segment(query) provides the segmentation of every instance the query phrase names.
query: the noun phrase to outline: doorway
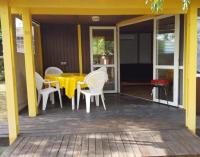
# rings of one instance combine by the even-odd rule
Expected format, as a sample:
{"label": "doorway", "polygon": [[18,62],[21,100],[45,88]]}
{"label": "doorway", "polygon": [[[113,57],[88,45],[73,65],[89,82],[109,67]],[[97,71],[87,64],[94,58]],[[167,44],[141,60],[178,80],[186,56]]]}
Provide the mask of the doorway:
{"label": "doorway", "polygon": [[116,27],[110,26],[91,26],[90,29],[90,53],[91,71],[95,70],[102,67],[102,66],[106,66],[107,67],[108,77],[109,77],[108,81],[105,85],[104,88],[104,92],[109,93],[116,93],[117,91],[117,59],[116,40]]}
{"label": "doorway", "polygon": [[[165,104],[174,106],[178,106],[183,103],[181,103],[182,96],[183,70],[183,53],[184,29],[183,24],[180,29],[180,22],[184,23],[184,18],[179,15],[170,15],[166,16],[159,16],[146,21],[130,24],[126,26],[119,27],[120,35],[120,63],[120,83],[121,87],[120,91],[123,93],[151,100]],[[169,84],[167,88],[167,98],[164,90],[158,91],[158,88],[153,88],[151,85],[151,79],[157,79],[168,80]]]}
{"label": "doorway", "polygon": [[130,25],[120,28],[120,72],[121,88],[121,92],[130,95],[143,98],[146,99],[153,100],[153,98],[151,94],[152,88],[150,83],[153,78],[153,24],[154,24],[153,20],[149,20],[147,21],[146,21]]}

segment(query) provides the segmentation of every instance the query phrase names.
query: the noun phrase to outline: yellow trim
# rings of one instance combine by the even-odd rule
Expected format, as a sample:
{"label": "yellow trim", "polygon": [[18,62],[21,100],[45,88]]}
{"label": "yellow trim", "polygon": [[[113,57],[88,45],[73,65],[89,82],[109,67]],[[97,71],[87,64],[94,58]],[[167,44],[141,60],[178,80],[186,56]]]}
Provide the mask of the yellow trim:
{"label": "yellow trim", "polygon": [[28,9],[23,9],[22,18],[23,19],[24,43],[25,62],[26,75],[27,89],[28,104],[29,114],[30,117],[35,117],[37,114],[37,100],[36,91],[35,72],[35,66],[33,49],[32,30],[32,22],[30,13]]}
{"label": "yellow trim", "polygon": [[[55,8],[51,8],[35,7],[30,7],[30,13],[34,15],[38,14],[43,15],[152,15],[154,14],[149,7],[137,8],[133,7],[125,8],[124,7],[120,8],[78,8],[80,7],[72,8],[62,5],[67,8],[58,8],[60,9]],[[166,8],[159,12],[158,14],[183,14],[188,13],[185,11],[181,9],[183,8],[179,7],[177,8]],[[12,14],[20,14],[24,11],[20,8],[16,7],[12,7]]]}
{"label": "yellow trim", "polygon": [[38,52],[38,57],[39,71],[40,74],[43,75],[43,60],[42,51],[41,38],[41,34],[40,25],[36,25],[38,26],[35,26],[35,28],[37,35],[37,41],[36,41],[38,45],[38,51],[37,54]]}
{"label": "yellow trim", "polygon": [[3,41],[4,61],[5,76],[6,84],[6,93],[7,113],[8,120],[9,136],[9,140],[10,144],[14,142],[16,139],[18,135],[19,129],[18,108],[17,89],[16,79],[15,62],[15,50],[13,34],[14,34],[13,30],[12,19],[11,15],[10,10],[6,1],[5,0],[3,5],[2,2],[0,6],[1,14],[1,24]]}
{"label": "yellow trim", "polygon": [[141,16],[129,19],[122,21],[118,23],[117,24],[118,27],[122,27],[128,25],[137,23],[149,20],[153,19],[155,16],[149,15],[144,15],[146,16]]}
{"label": "yellow trim", "polygon": [[81,26],[79,23],[77,26],[77,30],[78,34],[77,32],[78,36],[78,46],[79,60],[79,70],[81,74],[83,73],[83,69],[82,56],[82,48],[81,35]]}
{"label": "yellow trim", "polygon": [[188,12],[186,16],[186,28],[187,32],[186,37],[186,49],[184,62],[185,66],[184,77],[184,101],[186,112],[186,125],[194,134],[196,131],[196,80],[197,60],[197,9],[192,3]]}

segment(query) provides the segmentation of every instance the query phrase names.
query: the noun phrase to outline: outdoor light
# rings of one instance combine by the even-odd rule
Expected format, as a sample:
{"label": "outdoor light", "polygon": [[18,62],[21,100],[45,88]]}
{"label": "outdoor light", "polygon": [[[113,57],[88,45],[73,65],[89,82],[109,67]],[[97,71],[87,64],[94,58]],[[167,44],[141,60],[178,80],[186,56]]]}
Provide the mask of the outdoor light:
{"label": "outdoor light", "polygon": [[91,17],[93,22],[97,22],[100,21],[100,17],[98,16],[93,16]]}

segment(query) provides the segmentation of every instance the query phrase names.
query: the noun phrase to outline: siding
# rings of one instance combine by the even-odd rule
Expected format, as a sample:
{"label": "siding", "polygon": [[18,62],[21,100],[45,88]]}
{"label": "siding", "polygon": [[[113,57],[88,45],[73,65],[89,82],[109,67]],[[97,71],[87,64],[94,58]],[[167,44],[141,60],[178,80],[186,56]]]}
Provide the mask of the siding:
{"label": "siding", "polygon": [[[65,72],[79,72],[78,48],[77,29],[77,25],[57,24],[42,24],[41,26],[43,57],[43,62],[44,72],[47,67],[52,66],[56,66],[60,68]],[[90,71],[90,55],[89,49],[90,51],[89,44],[89,27],[87,26],[82,26],[82,40],[83,62],[83,71],[87,73]],[[66,65],[62,65],[61,62],[66,62]]]}

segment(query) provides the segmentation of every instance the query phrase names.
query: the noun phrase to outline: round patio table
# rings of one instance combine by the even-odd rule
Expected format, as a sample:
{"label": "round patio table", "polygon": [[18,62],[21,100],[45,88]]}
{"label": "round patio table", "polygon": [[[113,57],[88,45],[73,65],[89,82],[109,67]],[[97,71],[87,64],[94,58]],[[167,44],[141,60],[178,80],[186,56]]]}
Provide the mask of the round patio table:
{"label": "round patio table", "polygon": [[75,91],[77,87],[77,82],[79,81],[83,82],[86,75],[85,74],[75,73],[64,73],[59,75],[53,74],[49,74],[45,76],[45,78],[46,80],[57,81],[59,82],[60,88],[64,88],[65,90],[65,94],[70,100],[71,98],[72,104],[72,110],[76,109],[75,108]]}

